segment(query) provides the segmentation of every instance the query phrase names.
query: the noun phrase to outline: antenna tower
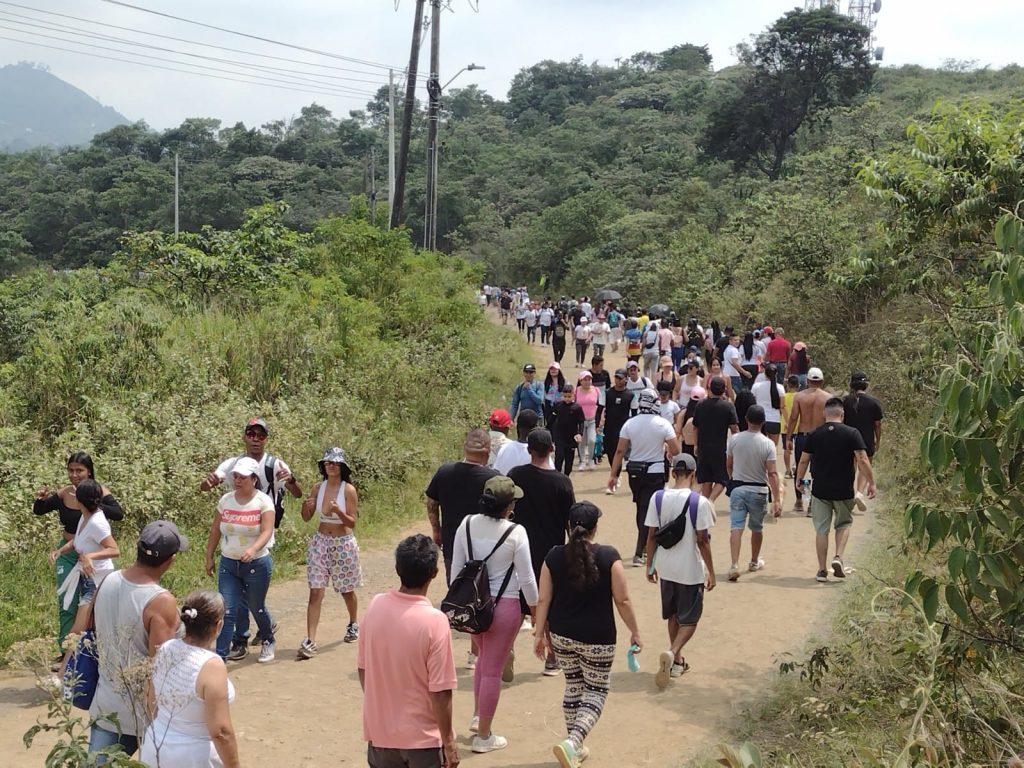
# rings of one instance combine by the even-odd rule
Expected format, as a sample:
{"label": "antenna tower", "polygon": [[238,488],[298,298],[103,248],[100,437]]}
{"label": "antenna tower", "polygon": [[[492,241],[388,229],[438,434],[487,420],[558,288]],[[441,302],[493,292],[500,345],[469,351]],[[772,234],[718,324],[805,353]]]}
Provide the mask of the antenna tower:
{"label": "antenna tower", "polygon": [[876,46],[876,40],[875,31],[877,23],[876,15],[880,12],[882,4],[881,0],[849,0],[848,15],[863,26],[868,29],[869,33],[867,48],[877,61],[881,61],[884,54],[884,48]]}
{"label": "antenna tower", "polygon": [[829,8],[839,13],[839,0],[805,0],[805,11],[810,11],[822,8]]}

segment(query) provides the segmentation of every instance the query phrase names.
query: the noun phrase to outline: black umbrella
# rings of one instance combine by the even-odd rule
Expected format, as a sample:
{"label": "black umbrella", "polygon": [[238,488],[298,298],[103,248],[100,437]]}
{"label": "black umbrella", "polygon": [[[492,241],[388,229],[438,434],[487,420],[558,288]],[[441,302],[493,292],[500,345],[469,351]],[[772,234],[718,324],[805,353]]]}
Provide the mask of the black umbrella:
{"label": "black umbrella", "polygon": [[623,297],[619,292],[611,289],[604,289],[595,293],[595,299],[598,301],[621,301]]}
{"label": "black umbrella", "polygon": [[670,312],[670,308],[664,304],[656,304],[649,307],[648,312],[651,316],[656,315],[660,317],[667,317]]}

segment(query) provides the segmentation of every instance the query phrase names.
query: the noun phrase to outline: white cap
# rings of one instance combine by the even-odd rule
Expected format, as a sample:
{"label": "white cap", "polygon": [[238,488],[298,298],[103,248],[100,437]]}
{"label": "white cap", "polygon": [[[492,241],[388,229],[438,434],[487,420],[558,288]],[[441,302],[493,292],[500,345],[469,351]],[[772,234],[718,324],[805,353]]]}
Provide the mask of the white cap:
{"label": "white cap", "polygon": [[817,367],[812,367],[808,370],[807,377],[807,381],[824,381],[823,373],[821,369]]}
{"label": "white cap", "polygon": [[245,476],[249,475],[258,476],[259,472],[259,464],[251,457],[245,456],[237,460],[231,468],[231,472],[238,475]]}

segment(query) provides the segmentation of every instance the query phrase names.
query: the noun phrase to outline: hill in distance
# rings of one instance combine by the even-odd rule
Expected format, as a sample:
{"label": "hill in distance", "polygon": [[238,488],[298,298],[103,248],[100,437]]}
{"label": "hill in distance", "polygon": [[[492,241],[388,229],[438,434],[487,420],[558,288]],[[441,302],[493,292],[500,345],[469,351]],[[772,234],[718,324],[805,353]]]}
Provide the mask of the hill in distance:
{"label": "hill in distance", "polygon": [[95,134],[130,121],[114,109],[103,105],[82,91],[38,66],[25,62],[0,68],[0,150],[14,152],[47,145],[60,147],[87,144]]}

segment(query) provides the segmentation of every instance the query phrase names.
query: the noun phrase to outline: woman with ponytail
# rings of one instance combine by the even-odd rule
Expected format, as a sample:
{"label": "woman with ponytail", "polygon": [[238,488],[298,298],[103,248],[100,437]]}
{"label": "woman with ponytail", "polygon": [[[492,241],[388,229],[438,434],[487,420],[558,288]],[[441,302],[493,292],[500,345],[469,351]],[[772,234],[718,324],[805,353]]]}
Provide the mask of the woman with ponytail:
{"label": "woman with ponytail", "polygon": [[198,590],[185,597],[180,616],[185,632],[184,639],[172,638],[158,648],[149,689],[149,708],[152,721],[145,733],[140,758],[149,767],[170,766],[177,768],[237,768],[240,764],[236,740],[229,707],[234,698],[234,687],[228,678],[225,663],[213,649],[224,622],[225,606],[222,596],[213,590]]}
{"label": "woman with ponytail", "polygon": [[780,439],[782,419],[782,409],[786,393],[784,387],[777,383],[777,369],[775,364],[770,363],[765,366],[763,379],[754,384],[752,390],[756,404],[762,406],[765,411],[765,420],[762,432],[769,437],[777,447]]}
{"label": "woman with ponytail", "polygon": [[535,652],[543,660],[552,649],[565,677],[563,708],[568,737],[554,746],[553,752],[562,768],[576,768],[590,753],[584,742],[599,719],[608,694],[611,669],[616,650],[616,627],[612,608],[613,604],[630,631],[630,643],[639,649],[643,647],[634,611],[629,596],[625,574],[620,555],[614,547],[594,543],[594,539],[601,510],[590,501],[575,503],[569,511],[570,540],[566,545],[553,547],[548,554],[541,572],[540,595],[534,624]]}

